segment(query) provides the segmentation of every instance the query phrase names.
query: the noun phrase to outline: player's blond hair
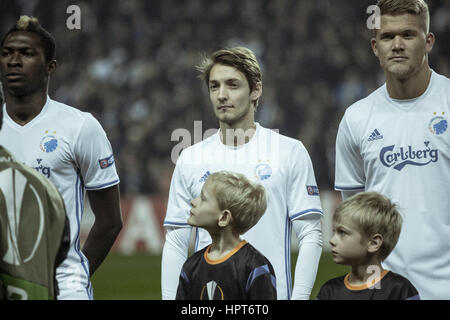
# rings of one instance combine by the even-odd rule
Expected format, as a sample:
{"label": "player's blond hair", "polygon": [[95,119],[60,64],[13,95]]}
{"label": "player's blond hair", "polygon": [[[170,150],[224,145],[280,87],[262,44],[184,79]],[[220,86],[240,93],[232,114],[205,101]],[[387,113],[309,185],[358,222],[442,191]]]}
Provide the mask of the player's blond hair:
{"label": "player's blond hair", "polygon": [[[196,68],[200,73],[200,78],[205,81],[209,91],[209,86],[210,72],[214,65],[219,64],[230,66],[235,68],[244,74],[248,82],[251,93],[255,89],[258,83],[262,83],[262,75],[260,67],[253,51],[244,47],[234,47],[232,48],[226,48],[216,51],[209,56],[204,56],[200,64]],[[253,102],[256,111],[259,98]]]}
{"label": "player's blond hair", "polygon": [[210,184],[212,187],[211,189],[215,196],[220,210],[230,210],[232,218],[231,227],[234,232],[240,235],[246,232],[258,222],[266,210],[267,205],[266,192],[263,185],[250,181],[245,175],[238,173],[226,171],[221,171],[209,175],[206,183]]}
{"label": "player's blond hair", "polygon": [[361,192],[341,202],[337,208],[333,217],[333,223],[339,223],[348,219],[358,226],[361,232],[367,236],[371,236],[375,234],[380,234],[383,238],[382,244],[379,251],[379,257],[383,262],[394,248],[397,243],[400,234],[402,223],[402,218],[395,204],[386,197],[376,192]]}
{"label": "player's blond hair", "polygon": [[410,14],[418,16],[422,19],[422,26],[426,34],[429,34],[430,20],[429,7],[425,0],[379,0],[377,4],[380,10],[381,15],[394,15]]}

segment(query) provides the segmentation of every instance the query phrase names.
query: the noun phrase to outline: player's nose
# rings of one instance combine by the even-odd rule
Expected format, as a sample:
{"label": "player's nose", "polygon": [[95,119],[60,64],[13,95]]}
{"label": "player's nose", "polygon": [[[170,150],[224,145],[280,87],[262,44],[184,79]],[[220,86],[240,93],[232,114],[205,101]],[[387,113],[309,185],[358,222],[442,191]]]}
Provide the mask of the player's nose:
{"label": "player's nose", "polygon": [[403,41],[400,36],[395,36],[392,43],[392,49],[395,51],[403,50],[404,49],[404,45]]}
{"label": "player's nose", "polygon": [[218,94],[218,100],[221,101],[226,101],[228,98],[228,93],[225,87],[223,86],[222,85],[219,89]]}

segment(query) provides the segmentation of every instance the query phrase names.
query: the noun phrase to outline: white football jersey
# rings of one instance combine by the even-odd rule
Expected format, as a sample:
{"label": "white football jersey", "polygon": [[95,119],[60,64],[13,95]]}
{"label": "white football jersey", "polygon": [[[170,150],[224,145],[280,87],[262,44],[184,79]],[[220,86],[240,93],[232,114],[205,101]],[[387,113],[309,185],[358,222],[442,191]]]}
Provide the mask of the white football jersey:
{"label": "white football jersey", "polygon": [[[209,175],[215,172],[223,170],[238,172],[244,174],[250,179],[262,183],[266,189],[268,205],[265,213],[257,224],[242,236],[269,259],[274,268],[276,276],[278,299],[289,299],[292,291],[290,255],[291,251],[291,224],[293,220],[312,214],[322,215],[321,203],[312,165],[308,152],[300,141],[289,138],[256,124],[256,132],[249,142],[237,147],[227,146],[222,143],[220,137],[220,131],[203,141],[183,150],[177,162],[172,178],[169,195],[167,212],[164,225],[169,226],[190,227],[187,223],[191,208],[190,201],[198,196],[204,183]],[[211,243],[211,239],[207,231],[199,228],[196,235],[195,251],[199,250]]]}
{"label": "white football jersey", "polygon": [[450,79],[438,74],[433,71],[429,85],[425,93],[417,98],[409,100],[397,100],[390,98],[385,84],[366,98],[359,101],[348,108],[340,124],[336,144],[336,170],[335,189],[342,191],[348,190],[377,191],[387,196],[396,204],[403,218],[403,225],[398,244],[385,262],[387,268],[404,276],[411,281],[418,290],[422,299],[450,299],[450,130],[448,126],[450,111]]}
{"label": "white football jersey", "polygon": [[4,105],[4,116],[3,127],[0,133],[0,144],[11,151],[17,160],[33,168],[51,180],[63,197],[70,225],[71,243],[67,258],[57,269],[57,278],[61,297],[72,299],[83,298],[92,299],[92,288],[89,277],[89,263],[80,248],[80,225],[82,217],[85,198],[85,190],[97,190],[118,184],[119,180],[116,170],[111,146],[104,131],[98,121],[89,113],[83,112],[71,107],[53,100],[48,97],[45,105],[40,113],[30,122],[22,126],[13,121],[8,115]]}

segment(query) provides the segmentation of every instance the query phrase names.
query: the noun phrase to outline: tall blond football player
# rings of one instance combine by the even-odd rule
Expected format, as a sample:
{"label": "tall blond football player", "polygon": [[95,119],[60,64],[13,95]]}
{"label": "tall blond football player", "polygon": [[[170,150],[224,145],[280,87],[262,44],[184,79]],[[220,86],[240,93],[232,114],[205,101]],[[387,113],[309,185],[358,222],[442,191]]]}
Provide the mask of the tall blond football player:
{"label": "tall blond football player", "polygon": [[347,109],[339,127],[336,144],[336,166],[335,189],[341,191],[344,199],[359,191],[378,191],[397,203],[404,222],[398,244],[385,262],[387,268],[408,278],[418,290],[422,299],[450,299],[450,187],[450,131],[447,126],[450,112],[450,80],[429,68],[428,56],[436,39],[429,30],[430,18],[428,6],[424,0],[382,0],[377,3],[381,13],[381,24],[371,41],[373,51],[385,73],[386,83],[367,97],[355,103]]}
{"label": "tall blond football player", "polygon": [[[36,18],[22,16],[14,27],[3,36],[1,43],[0,69],[6,103],[4,107],[4,126],[0,134],[0,143],[14,154],[18,160],[39,172],[51,180],[63,197],[70,224],[70,247],[66,260],[57,268],[56,275],[60,291],[57,299],[94,299],[90,278],[108,253],[122,226],[118,180],[111,146],[102,127],[92,115],[53,100],[48,95],[49,78],[55,72],[57,65],[55,58],[55,42],[51,34],[41,27]],[[92,210],[95,216],[95,221],[82,250],[80,246],[80,225],[82,217],[86,190]]]}
{"label": "tall blond football player", "polygon": [[[319,194],[311,161],[307,151],[300,141],[286,137],[263,127],[254,121],[254,116],[262,90],[262,77],[258,63],[253,52],[247,48],[238,47],[217,51],[203,61],[199,69],[207,85],[213,111],[219,122],[220,129],[216,134],[182,151],[173,173],[164,225],[167,231],[162,260],[162,299],[175,299],[180,272],[188,253],[191,228],[187,222],[191,208],[190,201],[198,197],[205,181],[210,174],[223,170],[242,173],[252,180],[262,183],[266,187],[268,203],[266,212],[257,224],[242,236],[266,257],[272,264],[276,274],[278,299],[308,299],[314,283],[322,248],[320,220],[322,212]],[[292,287],[291,272],[291,243],[292,229],[297,236],[299,247],[299,254],[295,270],[295,280]],[[195,230],[195,251],[200,250],[212,242],[208,232],[201,228]]]}

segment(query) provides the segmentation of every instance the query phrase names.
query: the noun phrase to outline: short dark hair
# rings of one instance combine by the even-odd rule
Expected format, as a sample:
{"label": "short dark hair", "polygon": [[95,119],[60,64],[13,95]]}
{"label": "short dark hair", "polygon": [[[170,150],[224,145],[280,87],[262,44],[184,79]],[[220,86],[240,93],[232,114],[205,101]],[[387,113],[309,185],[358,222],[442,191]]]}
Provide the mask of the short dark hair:
{"label": "short dark hair", "polygon": [[46,30],[41,26],[37,18],[33,17],[25,16],[21,16],[14,26],[4,35],[1,41],[2,48],[6,39],[11,33],[16,32],[24,31],[31,32],[36,34],[40,37],[42,45],[44,52],[45,60],[47,63],[55,59],[56,55],[56,46],[54,37]]}

